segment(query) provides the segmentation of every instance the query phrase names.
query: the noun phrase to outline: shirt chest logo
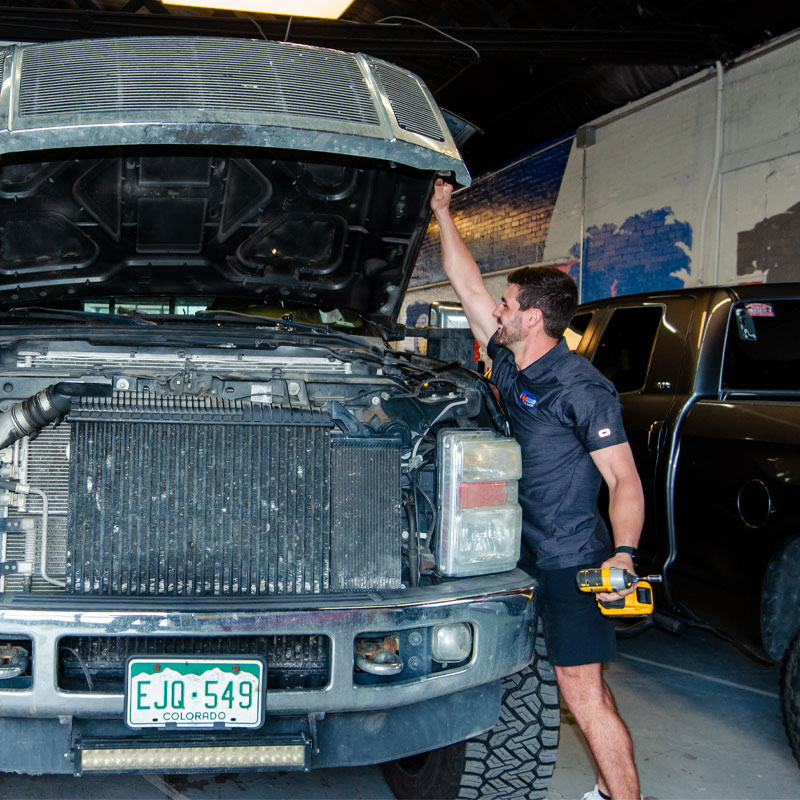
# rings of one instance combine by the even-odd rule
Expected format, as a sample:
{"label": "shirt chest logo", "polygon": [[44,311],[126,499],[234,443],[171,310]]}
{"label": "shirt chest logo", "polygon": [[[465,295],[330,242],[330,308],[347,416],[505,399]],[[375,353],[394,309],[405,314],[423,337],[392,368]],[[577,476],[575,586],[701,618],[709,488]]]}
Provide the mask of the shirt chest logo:
{"label": "shirt chest logo", "polygon": [[522,392],[518,399],[518,405],[522,407],[531,409],[536,408],[538,402],[537,398],[528,392]]}

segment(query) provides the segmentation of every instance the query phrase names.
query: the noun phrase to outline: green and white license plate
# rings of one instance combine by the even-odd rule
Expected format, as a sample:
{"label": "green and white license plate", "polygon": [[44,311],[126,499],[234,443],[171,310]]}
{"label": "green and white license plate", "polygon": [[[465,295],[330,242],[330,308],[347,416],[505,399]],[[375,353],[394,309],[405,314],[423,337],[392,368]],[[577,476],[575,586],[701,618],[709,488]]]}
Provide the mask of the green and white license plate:
{"label": "green and white license plate", "polygon": [[127,726],[137,728],[162,728],[171,727],[186,728],[235,727],[256,728],[262,726],[264,713],[265,661],[256,657],[230,658],[142,657],[135,656],[128,659],[126,667],[125,718]]}

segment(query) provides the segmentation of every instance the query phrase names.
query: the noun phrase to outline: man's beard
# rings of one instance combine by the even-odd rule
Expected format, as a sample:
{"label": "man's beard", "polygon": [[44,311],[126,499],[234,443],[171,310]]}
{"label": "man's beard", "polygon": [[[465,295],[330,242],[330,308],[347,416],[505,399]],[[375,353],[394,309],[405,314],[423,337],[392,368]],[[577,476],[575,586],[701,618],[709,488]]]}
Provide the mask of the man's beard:
{"label": "man's beard", "polygon": [[522,329],[522,321],[517,315],[510,324],[499,326],[495,338],[495,343],[501,346],[508,347],[518,342],[522,341],[524,337]]}

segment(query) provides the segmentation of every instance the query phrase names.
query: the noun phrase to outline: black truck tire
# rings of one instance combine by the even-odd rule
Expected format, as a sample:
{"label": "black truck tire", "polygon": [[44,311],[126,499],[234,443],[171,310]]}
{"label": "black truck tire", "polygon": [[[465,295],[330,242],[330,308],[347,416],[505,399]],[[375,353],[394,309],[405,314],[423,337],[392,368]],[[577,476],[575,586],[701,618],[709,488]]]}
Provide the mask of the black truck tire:
{"label": "black truck tire", "polygon": [[781,696],[784,722],[789,742],[795,757],[800,765],[800,633],[798,633],[788,651],[788,657],[785,663]]}
{"label": "black truck tire", "polygon": [[382,767],[385,779],[397,798],[404,800],[535,800],[545,797],[547,786],[555,765],[559,736],[560,714],[555,672],[547,657],[543,639],[539,634],[533,660],[527,668],[502,680],[503,698],[499,720],[491,730],[474,738],[433,751],[385,763]]}

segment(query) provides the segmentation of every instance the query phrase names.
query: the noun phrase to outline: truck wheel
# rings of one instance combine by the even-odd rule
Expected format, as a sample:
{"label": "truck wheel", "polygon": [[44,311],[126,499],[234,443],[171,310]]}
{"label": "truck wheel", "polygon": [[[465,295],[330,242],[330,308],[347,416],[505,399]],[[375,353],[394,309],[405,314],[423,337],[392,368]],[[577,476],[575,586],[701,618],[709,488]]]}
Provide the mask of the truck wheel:
{"label": "truck wheel", "polygon": [[533,661],[527,668],[502,680],[503,698],[499,720],[491,730],[472,739],[433,751],[382,764],[384,777],[397,798],[425,800],[512,800],[516,798],[534,800],[544,797],[555,764],[558,744],[560,715],[555,673],[547,658],[543,638],[539,634]]}
{"label": "truck wheel", "polygon": [[785,664],[782,689],[782,707],[785,727],[791,747],[796,759],[800,762],[800,633],[798,633],[790,647],[787,660]]}

